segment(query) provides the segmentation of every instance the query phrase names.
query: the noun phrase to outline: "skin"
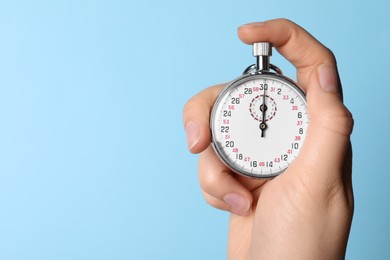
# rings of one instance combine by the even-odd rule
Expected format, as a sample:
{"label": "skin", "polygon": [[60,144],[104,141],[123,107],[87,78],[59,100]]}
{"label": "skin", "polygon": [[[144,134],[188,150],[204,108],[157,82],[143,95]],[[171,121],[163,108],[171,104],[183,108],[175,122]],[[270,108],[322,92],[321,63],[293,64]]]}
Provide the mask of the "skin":
{"label": "skin", "polygon": [[232,212],[229,226],[228,259],[344,259],[353,213],[353,195],[351,178],[352,152],[349,138],[353,128],[352,115],[342,103],[341,87],[335,58],[331,51],[324,46],[301,27],[290,21],[283,19],[279,19],[259,23],[253,23],[239,27],[238,36],[246,44],[264,41],[271,42],[276,49],[296,67],[298,83],[306,93],[310,121],[305,142],[298,157],[284,173],[272,179],[257,180],[239,176],[231,172],[217,157],[210,144],[209,115],[215,100],[223,85],[207,88],[190,99],[185,106],[183,116],[184,125],[186,129],[189,150],[193,153],[200,153],[199,162],[199,179],[205,199],[212,207]]}

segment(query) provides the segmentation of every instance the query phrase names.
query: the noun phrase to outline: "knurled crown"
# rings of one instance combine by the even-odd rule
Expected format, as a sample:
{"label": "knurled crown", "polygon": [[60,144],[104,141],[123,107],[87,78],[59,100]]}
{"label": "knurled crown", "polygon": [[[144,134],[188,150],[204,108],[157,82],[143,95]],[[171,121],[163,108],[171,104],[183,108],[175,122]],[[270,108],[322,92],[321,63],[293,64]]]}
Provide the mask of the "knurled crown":
{"label": "knurled crown", "polygon": [[258,42],[253,44],[253,56],[272,56],[272,44],[268,42]]}

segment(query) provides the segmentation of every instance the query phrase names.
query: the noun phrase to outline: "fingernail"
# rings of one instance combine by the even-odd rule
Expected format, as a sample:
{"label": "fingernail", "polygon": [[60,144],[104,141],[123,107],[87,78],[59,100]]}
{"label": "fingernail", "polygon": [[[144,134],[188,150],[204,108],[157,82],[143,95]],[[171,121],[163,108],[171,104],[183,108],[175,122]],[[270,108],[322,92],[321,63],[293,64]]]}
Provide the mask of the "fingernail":
{"label": "fingernail", "polygon": [[256,27],[260,27],[264,25],[264,22],[253,22],[255,23],[251,23],[245,24],[239,27],[240,28],[246,27],[250,27],[254,28]]}
{"label": "fingernail", "polygon": [[329,92],[337,92],[338,90],[338,83],[337,74],[336,70],[334,66],[329,64],[323,64],[319,66],[318,70],[319,82],[323,90]]}
{"label": "fingernail", "polygon": [[186,128],[187,145],[189,150],[196,145],[199,140],[200,136],[200,130],[199,126],[195,123],[191,121],[187,123]]}
{"label": "fingernail", "polygon": [[247,215],[250,208],[250,204],[249,200],[238,194],[234,193],[228,193],[223,199],[226,203],[230,205],[231,207],[230,211],[235,214],[240,215]]}

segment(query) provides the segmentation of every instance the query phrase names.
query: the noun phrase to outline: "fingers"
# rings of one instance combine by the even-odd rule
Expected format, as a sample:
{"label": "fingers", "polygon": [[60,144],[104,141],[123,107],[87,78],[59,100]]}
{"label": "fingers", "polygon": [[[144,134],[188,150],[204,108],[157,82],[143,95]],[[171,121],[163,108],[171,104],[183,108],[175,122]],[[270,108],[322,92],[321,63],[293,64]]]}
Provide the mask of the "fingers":
{"label": "fingers", "polygon": [[242,41],[248,44],[252,44],[255,42],[263,42],[261,41],[271,42],[276,49],[297,68],[298,80],[305,89],[308,78],[308,73],[312,68],[314,66],[324,63],[336,63],[332,52],[331,52],[304,29],[291,21],[284,19],[277,19],[264,22],[244,25],[238,28],[238,35]]}
{"label": "fingers", "polygon": [[[251,24],[240,27],[238,31],[239,37],[248,44],[255,42],[266,41],[273,43],[280,53],[290,61],[297,68],[298,78],[302,86],[307,93],[308,110],[310,122],[305,143],[297,159],[284,175],[296,175],[317,181],[317,185],[311,187],[317,187],[336,178],[341,179],[349,144],[349,139],[353,126],[353,120],[351,114],[343,105],[339,92],[340,87],[335,58],[331,52],[301,27],[287,20],[279,19],[260,23]],[[244,216],[250,213],[253,202],[252,190],[264,184],[234,176],[219,159],[210,145],[211,136],[209,126],[210,114],[213,104],[224,85],[219,85],[204,90],[189,100],[185,106],[183,114],[183,119],[187,137],[188,149],[193,153],[201,153],[199,161],[199,178],[205,198],[212,206]]]}
{"label": "fingers", "polygon": [[205,151],[201,153],[199,161],[199,179],[206,201],[213,206],[217,208],[229,211],[235,214],[245,216],[250,213],[252,204],[252,195],[242,184],[237,181],[226,167],[217,156],[210,145]]}
{"label": "fingers", "polygon": [[343,180],[344,167],[350,146],[350,142],[349,138],[353,128],[353,122],[352,115],[343,104],[338,90],[339,84],[337,69],[334,65],[325,63],[320,65],[315,68],[309,77],[309,81],[307,95],[308,111],[310,122],[304,146],[303,146],[299,156],[293,166],[299,168],[299,174],[308,176],[302,176],[307,179],[312,178],[319,181],[323,186],[336,180]]}
{"label": "fingers", "polygon": [[335,177],[340,177],[343,172],[347,152],[349,145],[349,139],[353,126],[353,120],[351,114],[342,103],[341,90],[335,59],[331,51],[324,46],[305,30],[291,21],[283,19],[278,19],[259,23],[253,23],[242,26],[238,29],[238,34],[241,40],[248,44],[265,41],[272,43],[283,56],[287,59],[297,68],[298,80],[301,86],[307,93],[308,110],[310,119],[310,123],[305,143],[294,166],[298,170],[288,172],[299,172],[299,174],[315,173],[316,177],[321,176],[318,180],[323,181],[325,177],[329,180]]}
{"label": "fingers", "polygon": [[183,115],[184,126],[186,131],[187,142],[188,148],[192,153],[197,153],[201,152],[209,146],[211,138],[209,124],[210,113],[215,100],[220,92],[224,85],[218,85],[213,87],[208,88],[202,91],[190,99],[186,104],[184,108]]}

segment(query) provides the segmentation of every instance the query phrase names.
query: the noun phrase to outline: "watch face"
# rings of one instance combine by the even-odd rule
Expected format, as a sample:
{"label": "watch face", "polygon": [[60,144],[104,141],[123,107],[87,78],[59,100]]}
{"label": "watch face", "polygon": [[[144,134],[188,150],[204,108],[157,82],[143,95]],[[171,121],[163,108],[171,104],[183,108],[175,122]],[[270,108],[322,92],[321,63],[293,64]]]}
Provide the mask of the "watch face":
{"label": "watch face", "polygon": [[229,85],[222,91],[213,108],[211,119],[211,128],[214,148],[224,163],[236,173],[259,178],[272,177],[282,173],[293,161],[298,155],[304,141],[309,121],[304,93],[290,79],[269,73],[244,76]]}

